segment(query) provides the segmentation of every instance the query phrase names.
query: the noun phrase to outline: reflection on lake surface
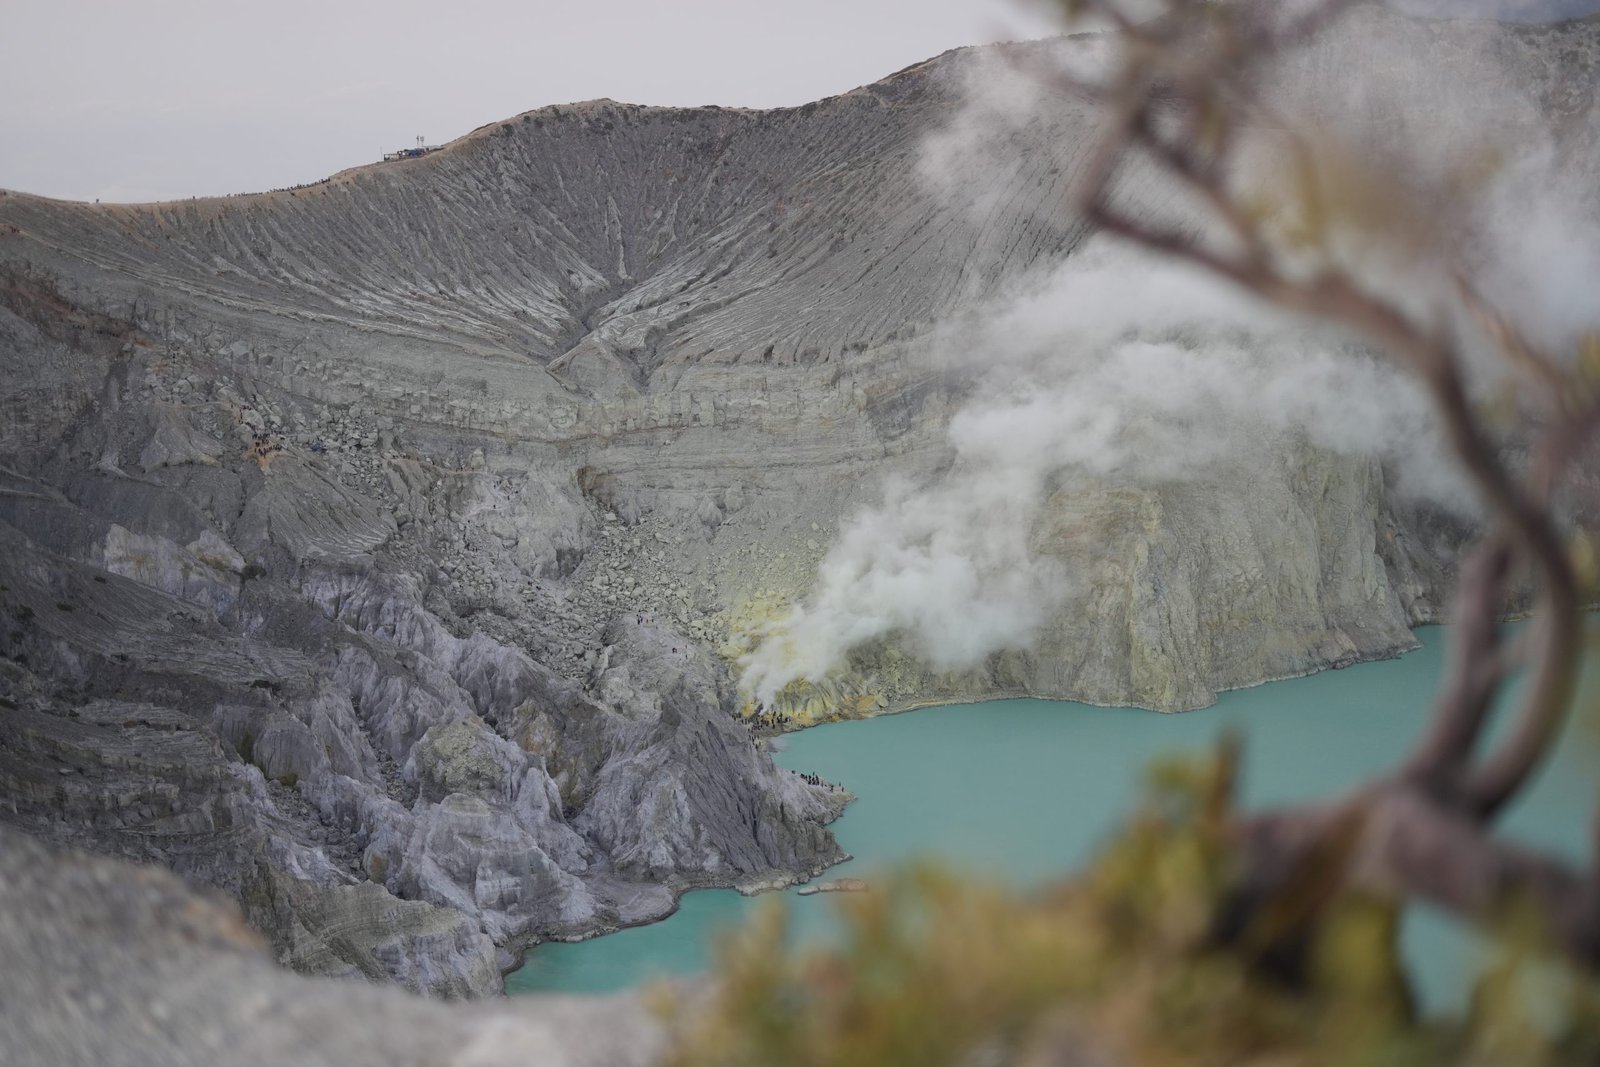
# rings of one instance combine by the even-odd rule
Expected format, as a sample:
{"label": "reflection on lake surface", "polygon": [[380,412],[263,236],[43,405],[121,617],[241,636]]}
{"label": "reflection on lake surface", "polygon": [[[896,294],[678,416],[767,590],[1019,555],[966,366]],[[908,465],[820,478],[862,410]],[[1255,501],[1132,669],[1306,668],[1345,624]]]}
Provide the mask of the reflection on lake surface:
{"label": "reflection on lake surface", "polygon": [[[1250,807],[1324,798],[1393,766],[1421,730],[1442,665],[1444,630],[1432,626],[1417,631],[1425,647],[1404,657],[1228,693],[1213,708],[1178,716],[1050,701],[1012,700],[933,708],[894,716],[820,726],[786,737],[777,762],[846,785],[860,797],[833,827],[841,845],[857,858],[825,874],[865,876],[911,858],[934,857],[982,875],[1026,887],[1060,876],[1088,857],[1130,808],[1149,762],[1163,754],[1204,748],[1231,726],[1245,739],[1243,800]],[[694,973],[709,965],[715,934],[746,917],[759,902],[727,889],[687,893],[678,912],[667,920],[576,944],[547,944],[531,949],[526,966],[506,978],[509,993],[617,991],[658,976]],[[1581,860],[1600,773],[1600,751],[1576,733],[1501,824],[1515,836]],[[1406,922],[1407,953],[1428,1002],[1438,1006],[1461,1002],[1471,945],[1438,916],[1415,911]],[[803,898],[785,891],[795,937],[825,938],[833,927],[834,898],[825,893]]]}

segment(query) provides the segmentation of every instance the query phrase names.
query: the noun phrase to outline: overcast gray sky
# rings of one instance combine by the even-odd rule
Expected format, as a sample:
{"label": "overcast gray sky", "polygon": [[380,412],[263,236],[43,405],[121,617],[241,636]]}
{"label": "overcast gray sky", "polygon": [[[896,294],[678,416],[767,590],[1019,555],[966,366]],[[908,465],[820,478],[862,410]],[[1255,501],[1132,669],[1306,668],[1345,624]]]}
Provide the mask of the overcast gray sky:
{"label": "overcast gray sky", "polygon": [[[0,0],[4,63],[0,63],[0,187],[75,199],[142,200],[258,190],[314,180],[411,143],[418,133],[440,143],[480,126],[542,105],[601,97],[648,104],[771,106],[798,104],[849,89],[955,46],[1045,34],[1052,25],[1028,0],[623,0],[584,3],[442,0]],[[1600,9],[1599,0],[1394,0],[1406,6],[1543,16]]]}

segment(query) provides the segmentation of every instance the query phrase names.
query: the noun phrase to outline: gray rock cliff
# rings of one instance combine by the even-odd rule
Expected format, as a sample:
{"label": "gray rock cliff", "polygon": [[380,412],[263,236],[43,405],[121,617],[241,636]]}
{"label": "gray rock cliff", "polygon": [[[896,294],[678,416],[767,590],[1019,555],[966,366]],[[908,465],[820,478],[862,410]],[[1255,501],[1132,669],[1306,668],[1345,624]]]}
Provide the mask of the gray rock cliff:
{"label": "gray rock cliff", "polygon": [[[359,168],[302,190],[155,205],[87,205],[0,194],[0,821],[48,840],[162,865],[235,897],[281,961],[312,974],[382,976],[443,997],[489,993],[525,946],[659,918],[689,886],[770,884],[810,876],[840,857],[827,829],[840,795],[777,768],[744,721],[731,662],[750,626],[804,595],[834,534],[888,473],[936,481],[948,467],[947,425],[970,388],[925,358],[940,323],[1074,253],[1086,235],[1060,208],[1097,116],[1065,104],[1012,137],[1020,147],[936,190],[920,168],[925,141],[952,117],[979,52],[954,52],[837,98],[783,111],[648,108],[602,101],[543,109],[485,127],[426,157]],[[1177,710],[1205,705],[1218,691],[1409,648],[1409,626],[1437,616],[1458,530],[1390,497],[1383,465],[1281,439],[1204,483],[1122,485],[1064,476],[1044,504],[1032,544],[1080,574],[1080,598],[1060,610],[1037,643],[958,674],[936,672],[891,639],[856,651],[846,673],[787,691],[782,708],[801,722],[942,701],[1021,693]],[[1549,85],[1594,84],[1596,26],[1494,38]],[[1444,55],[1464,30],[1403,24]],[[1559,105],[1592,124],[1593,96]],[[1158,210],[1160,188],[1128,189]]]}

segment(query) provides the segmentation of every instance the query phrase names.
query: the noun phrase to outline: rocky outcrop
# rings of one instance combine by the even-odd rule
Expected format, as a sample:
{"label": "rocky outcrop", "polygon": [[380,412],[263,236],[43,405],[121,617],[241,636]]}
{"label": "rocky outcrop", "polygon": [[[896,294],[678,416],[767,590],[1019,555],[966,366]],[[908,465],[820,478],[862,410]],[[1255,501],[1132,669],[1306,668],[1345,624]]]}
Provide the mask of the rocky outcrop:
{"label": "rocky outcrop", "polygon": [[[0,700],[0,818],[45,837],[169,866],[196,882],[232,893],[284,962],[311,974],[386,977],[441,997],[477,996],[500,989],[500,974],[530,943],[659,918],[688,886],[805,877],[840,855],[822,824],[838,812],[830,797],[776,767],[729,713],[724,671],[702,653],[694,667],[667,663],[689,640],[656,627],[652,641],[608,640],[604,623],[518,611],[519,627],[473,628],[436,589],[446,575],[398,535],[397,511],[344,484],[317,451],[299,457],[248,445],[184,452],[178,443],[225,439],[231,416],[202,408],[116,403],[79,425],[70,443],[99,458],[94,466],[36,464],[31,475],[11,467],[0,500]],[[560,676],[532,658],[570,642],[610,662],[609,684],[598,686]],[[625,798],[636,789],[670,796],[690,818],[641,820]],[[407,509],[404,523],[422,543],[449,526]],[[160,464],[135,466],[163,440]]]}
{"label": "rocky outcrop", "polygon": [[[954,52],[830,101],[779,111],[646,108],[603,101],[544,109],[484,128],[427,157],[358,169],[298,191],[154,205],[87,205],[0,194],[0,821],[43,837],[168,866],[237,898],[282,960],[317,974],[384,975],[443,996],[485,992],[527,944],[652,919],[687,886],[776,884],[813,873],[840,856],[824,827],[846,794],[776,769],[740,714],[730,663],[750,629],[805,593],[840,524],[891,474],[933,484],[949,472],[948,422],[972,388],[928,359],[941,323],[1075,253],[1085,233],[1059,206],[1099,119],[1081,106],[1051,108],[1001,138],[1010,147],[928,181],[925,154],[987,52]],[[1028,535],[1036,551],[1073,569],[1077,591],[1035,643],[958,674],[937,673],[892,639],[857,650],[847,671],[784,694],[791,723],[992,694],[1034,694],[1172,709],[1204,705],[1221,689],[1398,651],[1438,608],[1458,530],[1391,499],[1382,466],[1283,437],[1200,482],[1125,485],[1063,471]],[[1520,35],[1505,48],[1544,87],[1581,82],[1594,68],[1594,24]],[[1464,30],[1406,25],[1448,54]],[[1165,194],[1134,181],[1125,193],[1155,211]]]}

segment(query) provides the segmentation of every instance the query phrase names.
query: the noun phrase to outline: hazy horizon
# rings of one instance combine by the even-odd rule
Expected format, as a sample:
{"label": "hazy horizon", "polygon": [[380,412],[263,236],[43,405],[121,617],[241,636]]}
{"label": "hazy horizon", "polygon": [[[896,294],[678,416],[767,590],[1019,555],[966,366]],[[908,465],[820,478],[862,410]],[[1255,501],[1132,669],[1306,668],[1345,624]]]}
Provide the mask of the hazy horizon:
{"label": "hazy horizon", "polygon": [[[177,0],[110,6],[86,0],[13,0],[7,13],[16,42],[35,42],[0,71],[0,188],[66,199],[131,202],[257,191],[315,181],[413,143],[418,134],[441,144],[490,123],[543,106],[604,97],[651,105],[793,106],[850,90],[954,47],[1046,35],[1057,28],[1048,7],[1029,0],[874,0],[858,3],[833,0],[769,9],[720,0],[662,7],[634,0],[591,8],[466,0],[448,12],[417,0],[328,4],[285,0],[265,19],[238,5]],[[1405,10],[1538,20],[1594,12],[1599,0],[1392,0]]]}

